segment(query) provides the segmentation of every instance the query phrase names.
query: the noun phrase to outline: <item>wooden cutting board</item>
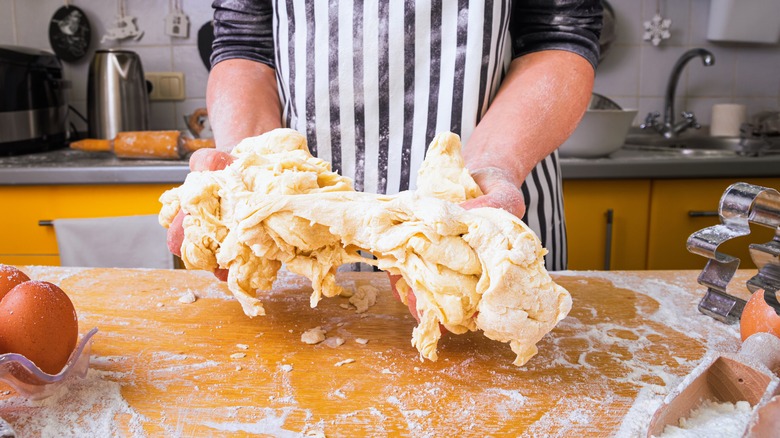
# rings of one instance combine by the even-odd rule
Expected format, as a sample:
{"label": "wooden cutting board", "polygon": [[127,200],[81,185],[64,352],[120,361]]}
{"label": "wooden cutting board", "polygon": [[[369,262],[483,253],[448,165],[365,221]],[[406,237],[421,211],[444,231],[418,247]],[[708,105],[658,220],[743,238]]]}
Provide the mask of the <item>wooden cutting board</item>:
{"label": "wooden cutting board", "polygon": [[[341,297],[323,300],[316,309],[309,308],[309,281],[290,274],[282,275],[274,290],[263,298],[267,316],[249,319],[224,285],[207,273],[188,271],[97,269],[46,267],[21,267],[32,278],[58,283],[72,298],[79,314],[81,334],[96,326],[99,330],[93,343],[91,371],[84,380],[74,380],[56,395],[39,403],[27,401],[0,383],[0,415],[23,436],[34,436],[46,427],[79,435],[221,436],[255,434],[271,436],[489,436],[582,436],[587,435],[632,436],[646,424],[656,404],[710,351],[735,351],[738,345],[738,330],[699,314],[695,306],[703,292],[694,271],[630,272],[570,272],[553,276],[573,295],[574,309],[539,345],[540,353],[522,368],[511,365],[514,356],[507,345],[487,339],[480,334],[446,335],[440,345],[438,362],[421,361],[409,341],[415,323],[404,306],[392,298],[386,276],[381,273],[348,273],[338,279],[349,290],[368,283],[381,290],[376,304],[360,315]],[[329,337],[342,337],[346,343],[335,348],[301,343],[301,333],[317,326],[324,327]],[[189,305],[178,300],[190,290],[199,298]],[[732,284],[744,284],[747,272]]]}

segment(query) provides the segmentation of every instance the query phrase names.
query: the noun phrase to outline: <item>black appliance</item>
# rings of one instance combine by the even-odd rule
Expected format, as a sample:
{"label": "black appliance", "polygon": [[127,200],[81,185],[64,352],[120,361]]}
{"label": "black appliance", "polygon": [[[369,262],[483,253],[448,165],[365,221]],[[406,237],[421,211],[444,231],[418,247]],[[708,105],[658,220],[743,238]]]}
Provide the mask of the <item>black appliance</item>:
{"label": "black appliance", "polygon": [[12,155],[44,151],[65,147],[69,136],[67,126],[68,106],[66,90],[70,82],[63,80],[62,64],[56,56],[47,52],[24,47],[0,45],[0,155]]}

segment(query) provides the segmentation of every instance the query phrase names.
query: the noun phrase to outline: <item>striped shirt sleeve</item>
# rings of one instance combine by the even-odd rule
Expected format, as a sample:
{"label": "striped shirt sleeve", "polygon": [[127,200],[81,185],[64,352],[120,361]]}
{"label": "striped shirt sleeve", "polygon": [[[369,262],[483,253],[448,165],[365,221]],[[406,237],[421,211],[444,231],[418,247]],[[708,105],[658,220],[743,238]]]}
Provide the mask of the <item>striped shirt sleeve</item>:
{"label": "striped shirt sleeve", "polygon": [[514,4],[509,28],[512,42],[512,54],[514,58],[530,53],[545,50],[563,50],[576,53],[587,59],[596,68],[599,56],[599,38],[602,26],[602,17],[603,7],[600,0],[516,0]]}
{"label": "striped shirt sleeve", "polygon": [[215,0],[212,5],[214,12],[214,41],[212,47],[211,63],[212,67],[223,60],[239,58],[260,62],[275,68],[273,28],[273,6],[271,0]]}

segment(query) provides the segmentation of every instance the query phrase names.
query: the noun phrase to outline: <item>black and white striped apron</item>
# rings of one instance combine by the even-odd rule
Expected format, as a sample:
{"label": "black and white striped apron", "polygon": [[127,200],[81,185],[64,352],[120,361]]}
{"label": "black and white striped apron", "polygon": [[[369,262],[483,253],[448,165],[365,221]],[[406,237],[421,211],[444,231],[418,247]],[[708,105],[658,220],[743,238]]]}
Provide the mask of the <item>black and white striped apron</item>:
{"label": "black and white striped apron", "polygon": [[[422,1],[356,0],[274,0],[274,37],[276,41],[276,68],[284,119],[288,126],[306,134],[312,153],[332,163],[333,170],[354,179],[356,190],[378,193],[393,193],[415,187],[417,170],[423,160],[427,146],[438,132],[451,131],[459,134],[465,146],[477,123],[488,107],[511,60],[511,46],[507,34],[512,0],[426,0]],[[543,160],[526,180],[521,190],[528,205],[524,220],[538,235],[549,252],[546,261],[548,269],[558,270],[566,268],[566,242],[559,165],[556,153]]]}

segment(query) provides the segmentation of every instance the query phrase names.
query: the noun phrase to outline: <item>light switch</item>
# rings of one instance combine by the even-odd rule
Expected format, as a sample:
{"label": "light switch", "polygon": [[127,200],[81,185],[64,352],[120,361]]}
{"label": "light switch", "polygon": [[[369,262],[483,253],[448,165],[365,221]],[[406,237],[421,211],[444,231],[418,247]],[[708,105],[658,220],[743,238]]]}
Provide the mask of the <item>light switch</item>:
{"label": "light switch", "polygon": [[185,99],[184,74],[181,72],[150,72],[145,74],[146,80],[152,84],[152,89],[149,95],[150,101],[172,101]]}

